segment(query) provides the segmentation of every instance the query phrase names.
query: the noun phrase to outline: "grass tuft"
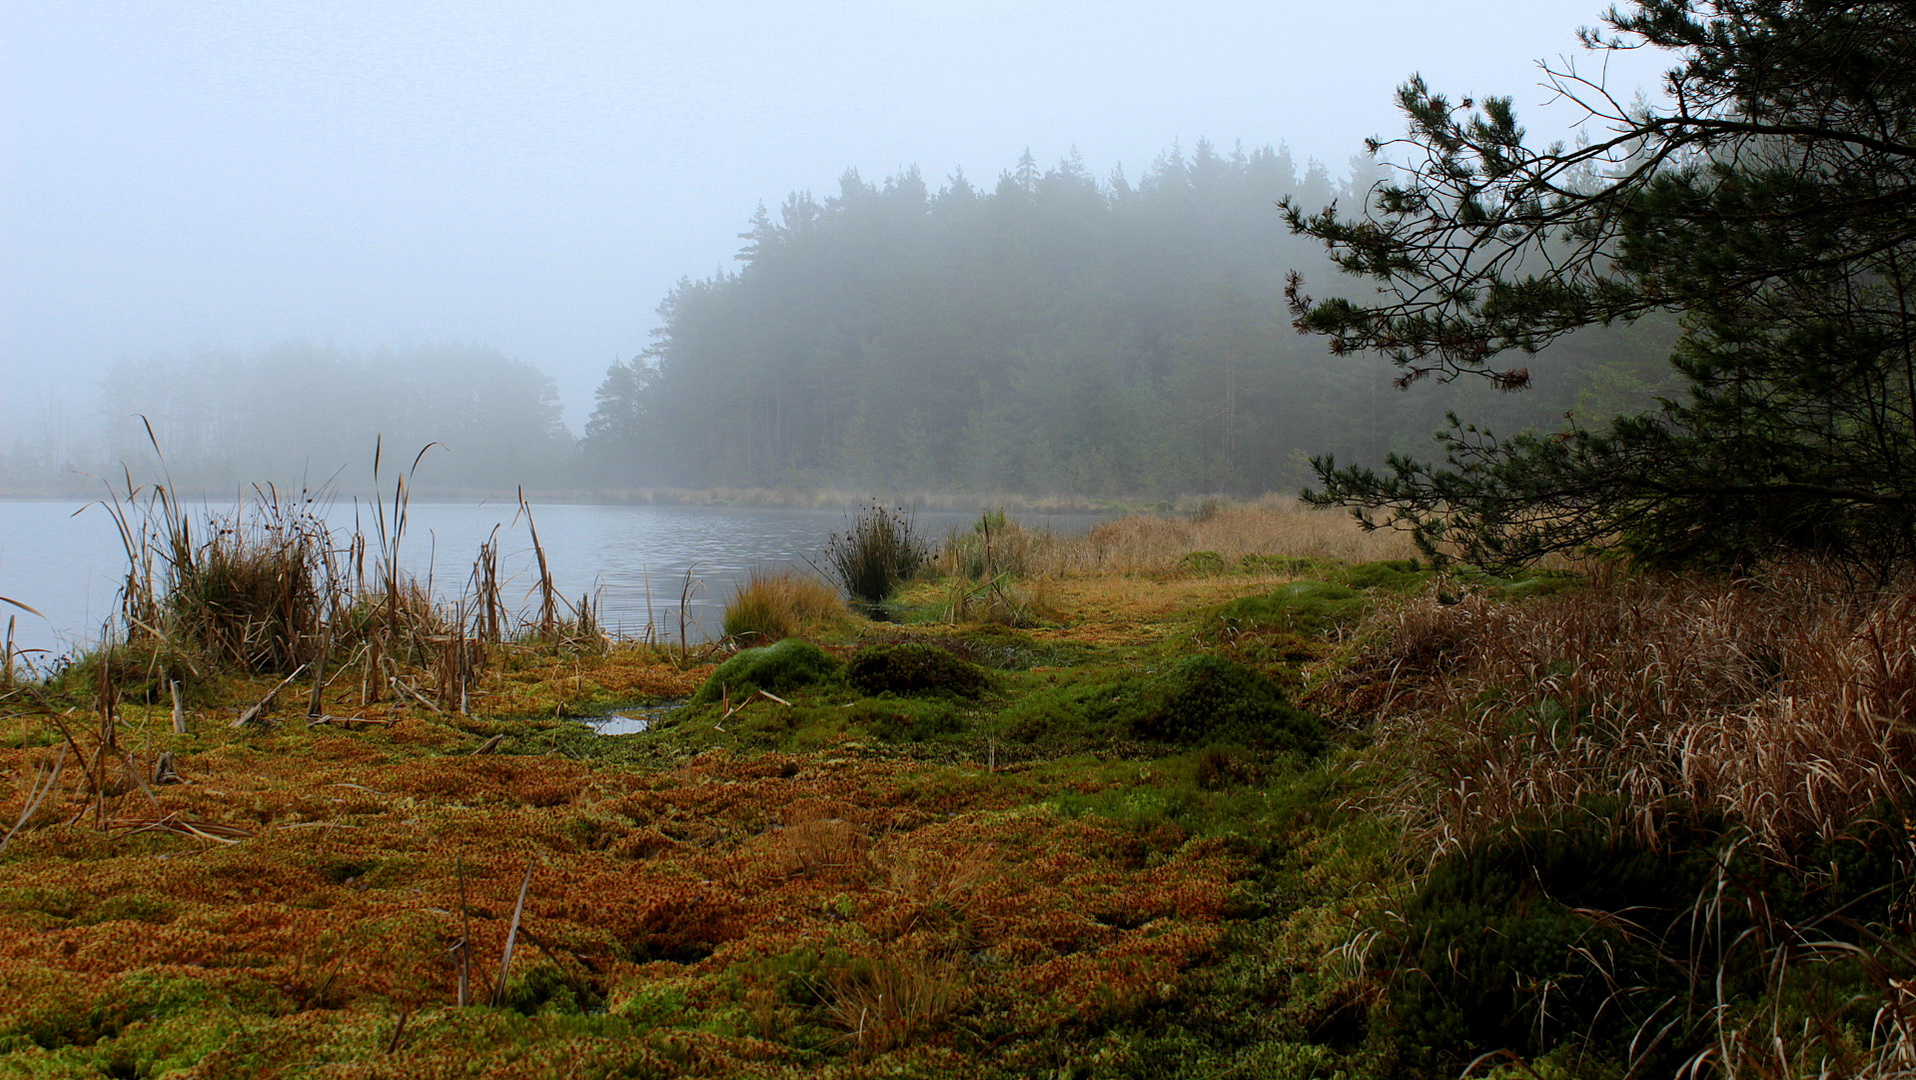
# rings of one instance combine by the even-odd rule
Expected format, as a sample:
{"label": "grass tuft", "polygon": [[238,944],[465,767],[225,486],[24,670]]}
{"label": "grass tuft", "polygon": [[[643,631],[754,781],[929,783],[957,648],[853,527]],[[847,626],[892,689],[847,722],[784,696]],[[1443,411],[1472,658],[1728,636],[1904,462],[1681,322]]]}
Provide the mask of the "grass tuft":
{"label": "grass tuft", "polygon": [[844,611],[837,595],[828,585],[814,578],[789,570],[766,572],[755,569],[726,606],[722,628],[726,637],[746,645],[768,645],[789,637],[814,637],[844,623]]}
{"label": "grass tuft", "polygon": [[914,575],[929,558],[928,546],[917,536],[911,514],[903,509],[888,509],[875,503],[864,508],[851,523],[847,533],[833,535],[826,544],[824,557],[849,595],[870,604],[878,604],[889,598],[900,583]]}

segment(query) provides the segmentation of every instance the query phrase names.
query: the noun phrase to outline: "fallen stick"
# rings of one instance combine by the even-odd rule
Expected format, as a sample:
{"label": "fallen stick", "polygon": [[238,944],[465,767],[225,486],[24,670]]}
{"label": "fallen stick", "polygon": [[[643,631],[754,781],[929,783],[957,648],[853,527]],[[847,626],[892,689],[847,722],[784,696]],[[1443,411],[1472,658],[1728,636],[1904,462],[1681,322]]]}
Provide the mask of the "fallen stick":
{"label": "fallen stick", "polygon": [[396,721],[391,719],[362,717],[341,717],[329,715],[324,715],[308,721],[309,727],[327,725],[371,724],[385,726],[392,726]]}
{"label": "fallen stick", "polygon": [[244,711],[230,726],[235,729],[243,728],[261,721],[265,712],[279,692],[292,682],[307,669],[303,664],[275,686],[268,694],[250,708]]}
{"label": "fallen stick", "polygon": [[417,689],[396,678],[391,683],[396,688],[402,690],[434,712],[442,716],[448,715],[442,708],[425,697]]}

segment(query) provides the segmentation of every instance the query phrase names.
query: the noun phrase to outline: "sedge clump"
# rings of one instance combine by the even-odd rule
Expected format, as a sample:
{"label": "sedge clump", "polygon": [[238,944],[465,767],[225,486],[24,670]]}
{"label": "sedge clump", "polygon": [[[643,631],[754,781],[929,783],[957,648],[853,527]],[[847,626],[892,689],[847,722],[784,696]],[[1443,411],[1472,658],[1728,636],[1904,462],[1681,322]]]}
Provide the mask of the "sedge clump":
{"label": "sedge clump", "polygon": [[771,644],[788,638],[814,636],[844,622],[844,610],[834,590],[822,581],[790,570],[768,573],[754,570],[727,605],[724,614],[723,627],[726,638],[748,644]]}

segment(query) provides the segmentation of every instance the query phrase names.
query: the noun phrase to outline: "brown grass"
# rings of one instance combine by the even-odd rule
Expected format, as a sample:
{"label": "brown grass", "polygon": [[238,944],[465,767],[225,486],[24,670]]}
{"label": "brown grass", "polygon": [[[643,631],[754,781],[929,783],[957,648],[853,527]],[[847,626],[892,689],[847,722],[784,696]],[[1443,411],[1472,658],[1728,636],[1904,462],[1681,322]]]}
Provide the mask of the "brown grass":
{"label": "brown grass", "polygon": [[828,988],[826,1009],[835,1025],[846,1031],[846,1038],[865,1054],[879,1053],[905,1045],[942,1022],[956,1010],[963,1000],[963,980],[957,963],[908,949],[892,949],[836,978]]}
{"label": "brown grass", "polygon": [[1374,720],[1418,775],[1404,805],[1425,819],[1437,847],[1465,842],[1528,814],[1566,812],[1600,798],[1615,806],[1621,822],[1654,843],[1660,820],[1680,807],[1720,813],[1748,828],[1757,843],[1779,852],[1803,837],[1834,837],[1873,804],[1905,805],[1916,749],[1916,591],[1866,597],[1842,593],[1816,573],[1798,570],[1757,581],[1607,580],[1563,596],[1513,603],[1470,597],[1449,606],[1432,593],[1377,613],[1358,633],[1355,647],[1326,665],[1315,698],[1354,719]]}
{"label": "brown grass", "polygon": [[846,621],[846,612],[835,591],[822,581],[793,570],[767,571],[754,569],[726,607],[723,622],[725,636],[745,645],[766,645],[788,637],[815,637]]}
{"label": "brown grass", "polygon": [[1360,562],[1416,557],[1416,551],[1405,534],[1383,530],[1367,533],[1344,511],[1310,509],[1293,499],[1273,497],[1253,503],[1211,509],[1190,519],[1144,516],[1127,517],[1095,527],[1083,541],[1069,546],[1069,565],[1080,572],[1161,573],[1174,572],[1185,555],[1198,551],[1216,552],[1228,566],[1237,567],[1245,557],[1258,555]]}
{"label": "brown grass", "polygon": [[1312,509],[1290,498],[1271,497],[1251,503],[1230,505],[1210,504],[1187,516],[1134,515],[1099,524],[1083,536],[1061,536],[1044,529],[1031,529],[1002,514],[987,515],[989,524],[954,531],[945,540],[936,559],[937,570],[946,575],[983,581],[999,574],[1045,579],[1109,575],[1159,575],[1202,576],[1185,559],[1194,552],[1212,552],[1228,572],[1237,573],[1250,557],[1302,558],[1357,562],[1416,557],[1415,549],[1405,534],[1384,530],[1366,532],[1345,512]]}

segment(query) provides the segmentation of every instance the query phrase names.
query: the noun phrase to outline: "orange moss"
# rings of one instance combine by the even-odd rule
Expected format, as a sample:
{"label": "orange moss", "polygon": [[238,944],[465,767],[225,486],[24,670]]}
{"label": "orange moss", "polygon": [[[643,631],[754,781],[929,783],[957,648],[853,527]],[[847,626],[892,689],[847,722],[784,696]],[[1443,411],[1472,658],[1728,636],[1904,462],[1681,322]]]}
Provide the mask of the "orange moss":
{"label": "orange moss", "polygon": [[[249,1077],[324,1056],[330,1076],[525,1076],[655,1058],[663,1072],[752,1076],[797,1066],[806,1052],[780,1041],[792,1024],[834,1024],[839,1052],[946,1054],[967,1010],[1014,1016],[1032,1039],[1063,1018],[1140,1004],[1210,946],[1236,868],[1195,845],[1144,871],[1135,829],[1031,806],[1034,782],[912,762],[709,752],[666,769],[612,768],[556,757],[447,755],[422,747],[471,745],[472,737],[414,714],[387,730],[284,729],[272,735],[209,734],[172,741],[183,784],[131,789],[92,807],[76,767],[47,802],[47,825],[25,829],[4,852],[8,883],[0,892],[0,1036],[22,1033],[55,1045],[91,1036],[63,1029],[107,1006],[136,973],[186,973],[242,1022],[182,1076]],[[606,1034],[567,1034],[515,1014],[457,1009],[457,942],[468,933],[476,988],[491,988],[527,865],[533,868],[510,980],[531,1009],[547,991],[627,1004],[664,985],[684,997],[682,1021],[649,1027],[605,1020]],[[777,1000],[763,979],[739,981],[738,971],[802,950],[834,950],[866,966],[825,977],[814,1005]],[[43,749],[0,750],[0,817],[18,814]],[[863,1029],[850,1020],[890,988],[920,1004]],[[634,666],[624,686],[664,685],[658,666]],[[417,1014],[401,1047],[383,1056],[399,1013]],[[146,733],[140,764],[172,736]],[[97,816],[131,824],[104,834],[87,827]],[[626,669],[615,663],[594,670],[602,687]],[[228,842],[180,831],[188,820]],[[736,1031],[711,1018],[738,1014]]]}

